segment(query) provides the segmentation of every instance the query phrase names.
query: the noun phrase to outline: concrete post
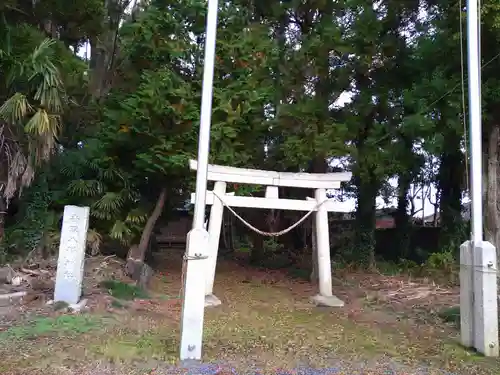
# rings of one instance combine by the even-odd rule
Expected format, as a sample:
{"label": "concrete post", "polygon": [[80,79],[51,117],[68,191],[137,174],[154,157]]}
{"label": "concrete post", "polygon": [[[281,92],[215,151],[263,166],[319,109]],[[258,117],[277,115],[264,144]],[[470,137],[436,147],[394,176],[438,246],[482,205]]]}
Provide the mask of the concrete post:
{"label": "concrete post", "polygon": [[462,345],[467,348],[470,348],[474,346],[473,295],[473,260],[472,245],[470,241],[465,241],[460,247],[460,318],[461,340]]}
{"label": "concrete post", "polygon": [[486,241],[483,241],[478,244],[474,243],[473,277],[474,303],[474,308],[473,312],[474,318],[474,346],[477,351],[489,357],[498,357],[499,353],[498,322],[498,302],[497,279],[497,270],[496,249],[492,244]]}
{"label": "concrete post", "polygon": [[221,302],[213,293],[213,288],[215,277],[217,260],[223,216],[223,212],[224,208],[223,204],[217,196],[224,197],[226,190],[226,182],[216,181],[213,191],[216,195],[213,202],[210,212],[209,226],[208,231],[209,236],[208,249],[207,270],[205,292],[205,306],[217,306],[221,304]]}
{"label": "concrete post", "polygon": [[[344,306],[344,302],[334,296],[332,292],[331,266],[329,233],[328,212],[324,206],[320,206],[315,214],[316,246],[318,260],[319,294],[313,297],[312,298],[312,302],[318,305],[336,307],[340,307]],[[315,194],[315,198],[318,204],[327,200],[326,189],[316,189]]]}
{"label": "concrete post", "polygon": [[202,228],[194,228],[187,234],[186,253],[186,258],[183,268],[184,275],[183,300],[181,319],[181,337],[180,354],[181,360],[201,360],[204,312],[205,279],[206,265],[206,253],[208,246],[208,232]]}

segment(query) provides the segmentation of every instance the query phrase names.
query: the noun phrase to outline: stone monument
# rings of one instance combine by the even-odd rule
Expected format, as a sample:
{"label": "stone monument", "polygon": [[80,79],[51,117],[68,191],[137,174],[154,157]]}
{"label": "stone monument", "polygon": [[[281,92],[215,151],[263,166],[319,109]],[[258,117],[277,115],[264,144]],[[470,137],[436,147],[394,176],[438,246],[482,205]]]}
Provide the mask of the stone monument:
{"label": "stone monument", "polygon": [[54,298],[54,302],[64,302],[70,305],[78,304],[82,293],[82,284],[83,276],[87,234],[89,222],[89,207],[68,206],[64,208],[63,222],[61,231]]}

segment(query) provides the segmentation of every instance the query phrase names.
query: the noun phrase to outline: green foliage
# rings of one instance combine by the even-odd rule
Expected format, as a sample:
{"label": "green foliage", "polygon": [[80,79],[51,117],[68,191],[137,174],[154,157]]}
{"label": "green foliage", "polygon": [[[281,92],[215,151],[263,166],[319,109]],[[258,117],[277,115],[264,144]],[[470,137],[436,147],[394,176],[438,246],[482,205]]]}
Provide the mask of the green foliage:
{"label": "green foliage", "polygon": [[98,317],[85,314],[80,315],[62,315],[55,317],[41,317],[36,319],[21,326],[13,326],[0,334],[0,341],[9,340],[23,340],[46,336],[55,336],[59,335],[70,336],[75,336],[86,333],[90,331],[102,328],[104,322]]}
{"label": "green foliage", "polygon": [[309,270],[302,268],[296,267],[292,267],[287,269],[287,273],[290,277],[306,281],[310,281],[310,274],[311,274],[310,270]]}
{"label": "green foliage", "polygon": [[61,195],[59,204],[69,204],[76,201],[90,206],[92,219],[91,224],[95,230],[93,234],[95,241],[91,241],[94,252],[98,250],[97,243],[102,241],[98,238],[106,235],[127,244],[139,235],[143,225],[147,219],[147,205],[138,204],[139,193],[135,187],[131,184],[126,171],[119,168],[112,157],[102,156],[102,142],[88,141],[82,149],[70,150],[61,155],[58,162],[58,166],[64,180],[68,182]]}
{"label": "green foliage", "polygon": [[454,252],[450,251],[443,251],[445,252],[433,253],[429,256],[426,262],[425,267],[429,269],[429,271],[436,271],[443,272],[448,274],[452,274],[452,273],[457,271],[457,267],[458,265],[456,260],[454,256]]}
{"label": "green foliage", "polygon": [[[211,120],[211,163],[294,172],[326,172],[331,168],[326,161],[341,156],[346,169],[353,170],[354,180],[343,185],[345,195],[358,199],[354,234],[345,240],[338,258],[374,266],[376,198],[381,194],[387,199],[399,196],[397,252],[406,254],[411,226],[407,211],[409,186],[416,182],[437,183],[440,190],[443,229],[441,247],[449,249],[461,240],[463,224],[456,212],[460,202],[464,156],[461,149],[463,134],[460,48],[458,4],[386,0],[377,3],[354,0],[339,2],[279,2],[271,6],[236,0],[221,4],[219,11]],[[116,32],[113,23],[124,11],[122,2],[89,0],[69,5],[58,0],[41,0],[35,3],[11,1],[0,9],[4,21],[0,26],[0,68],[8,73],[0,82],[1,113],[4,120],[18,123],[16,137],[28,165],[31,159],[48,160],[47,150],[59,150],[40,176],[16,174],[18,182],[35,181],[37,186],[24,190],[18,213],[5,234],[4,249],[31,248],[41,243],[49,249],[57,242],[60,216],[65,203],[91,206],[89,246],[96,253],[101,242],[111,238],[127,244],[137,241],[161,188],[168,187],[165,212],[185,201],[194,189],[194,174],[187,169],[188,160],[196,157],[203,75],[206,2],[201,0],[155,1],[134,8]],[[492,1],[483,4],[484,60],[491,61],[483,69],[485,117],[485,129],[499,121],[496,109],[499,97],[497,46],[499,41],[497,7]],[[92,61],[76,58],[67,47],[76,48],[88,40],[92,46]],[[234,186],[240,196],[261,193],[261,186]],[[278,239],[263,246],[276,252],[285,246]],[[446,268],[446,259],[439,264],[435,255],[428,267]],[[57,29],[59,40],[46,40],[40,24],[50,36]],[[399,189],[388,188],[388,179],[398,177]],[[350,102],[342,107],[337,101],[349,91]],[[423,169],[434,158],[439,158],[438,167]],[[44,113],[42,106],[51,101],[53,109]],[[297,192],[287,189],[283,195],[298,197]],[[426,8],[427,17],[420,17],[420,8]],[[256,250],[245,243],[239,249]],[[59,102],[54,95],[62,87]],[[101,83],[105,90],[95,89]]]}
{"label": "green foliage", "polygon": [[[61,116],[66,100],[63,83],[55,62],[56,57],[54,48],[56,41],[52,39],[45,39],[28,51],[15,49],[10,31],[5,37],[4,43],[7,48],[0,48],[1,64],[0,69],[6,73],[0,83],[2,90],[0,94],[0,120],[2,124],[0,131],[0,159],[5,167],[1,172],[3,198],[9,201],[25,187],[30,185],[34,178],[35,169],[48,160],[55,149],[55,140],[60,133],[61,127]],[[13,29],[20,30],[20,38],[29,40],[32,33],[31,29],[25,24]],[[11,30],[10,26],[6,25],[7,29]]]}
{"label": "green foliage", "polygon": [[50,203],[52,202],[54,194],[50,191],[46,175],[43,171],[36,179],[36,183],[25,191],[23,203],[19,207],[18,217],[21,218],[6,230],[4,241],[0,244],[6,253],[11,253],[15,251],[18,253],[27,253],[38,247],[42,242],[46,240],[46,233],[57,228],[58,222],[60,215],[50,209]]}
{"label": "green foliage", "polygon": [[381,274],[392,276],[404,274],[410,274],[420,267],[418,264],[412,261],[402,259],[397,262],[389,262],[381,261],[376,263],[376,268]]}
{"label": "green foliage", "polygon": [[101,288],[107,289],[108,293],[115,298],[122,300],[132,300],[138,298],[145,299],[149,298],[148,294],[143,290],[137,286],[128,284],[115,280],[106,280],[100,283]]}
{"label": "green foliage", "polygon": [[277,241],[276,237],[270,237],[265,240],[264,241],[264,248],[266,252],[276,252],[283,249],[284,246]]}
{"label": "green foliage", "polygon": [[443,310],[439,312],[439,316],[443,321],[447,323],[451,323],[457,327],[458,329],[460,326],[460,308],[459,306],[455,306]]}
{"label": "green foliage", "polygon": [[[0,6],[0,68],[4,74],[0,79],[0,158],[4,167],[0,172],[0,187],[2,212],[9,204],[18,210],[15,218],[9,218],[7,222],[9,226],[3,234],[0,246],[4,253],[32,251],[37,248],[50,247],[54,245],[54,235],[58,229],[61,208],[52,206],[60,187],[53,187],[57,194],[48,189],[47,178],[50,174],[50,161],[58,147],[57,143],[65,127],[64,112],[72,102],[75,85],[75,77],[81,77],[86,65],[65,47],[58,39],[50,38],[40,29],[41,22],[36,19],[38,9],[33,9],[36,3],[16,2],[4,8]],[[79,90],[83,89],[80,83]]]}
{"label": "green foliage", "polygon": [[[451,306],[453,307],[446,308],[440,311],[439,310],[438,316],[445,322],[451,324],[457,328],[458,329],[460,329],[460,322],[461,324],[460,315],[460,306]],[[500,321],[500,313],[498,317],[499,323]]]}

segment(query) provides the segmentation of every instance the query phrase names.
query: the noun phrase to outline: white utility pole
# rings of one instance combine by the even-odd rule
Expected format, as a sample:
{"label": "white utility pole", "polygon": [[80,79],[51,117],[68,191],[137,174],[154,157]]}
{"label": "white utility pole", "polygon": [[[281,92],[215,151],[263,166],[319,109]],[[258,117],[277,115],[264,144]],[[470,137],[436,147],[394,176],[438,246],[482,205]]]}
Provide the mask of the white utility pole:
{"label": "white utility pole", "polygon": [[208,165],[210,146],[210,135],[213,89],[213,83],[216,39],[218,4],[218,0],[208,0],[208,9],[206,25],[205,52],[199,135],[198,154],[198,165],[196,179],[196,196],[192,231],[188,232],[185,257],[183,298],[181,328],[180,360],[201,360],[205,296],[205,282],[207,266],[208,233],[204,225],[206,201]]}
{"label": "white utility pole", "polygon": [[471,158],[471,170],[470,174],[472,208],[471,212],[472,224],[472,239],[473,243],[478,244],[482,242],[483,238],[483,221],[482,198],[482,123],[481,105],[480,56],[479,36],[480,32],[478,6],[478,0],[468,0],[467,5],[467,34],[468,56],[468,77],[469,99],[470,152]]}
{"label": "white utility pole", "polygon": [[498,329],[497,269],[496,250],[492,244],[483,240],[482,179],[482,160],[481,73],[479,7],[479,0],[467,0],[467,26],[469,113],[471,167],[470,175],[472,208],[471,212],[472,226],[472,234],[471,239],[460,246],[460,299],[461,341],[464,346],[473,347],[486,356],[498,356],[499,352]]}

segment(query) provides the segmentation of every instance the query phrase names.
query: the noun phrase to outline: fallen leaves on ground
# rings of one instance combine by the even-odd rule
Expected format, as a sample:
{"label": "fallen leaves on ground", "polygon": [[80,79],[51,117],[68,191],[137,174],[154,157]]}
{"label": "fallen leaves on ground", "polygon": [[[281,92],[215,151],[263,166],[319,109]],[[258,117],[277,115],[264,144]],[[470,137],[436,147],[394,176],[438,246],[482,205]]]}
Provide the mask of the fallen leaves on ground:
{"label": "fallen leaves on ground", "polygon": [[[444,370],[467,374],[494,374],[500,362],[482,358],[461,348],[457,343],[458,332],[452,327],[445,324],[418,323],[414,305],[436,310],[440,305],[447,306],[457,299],[457,291],[422,281],[371,274],[343,275],[344,285],[334,287],[334,293],[346,302],[345,308],[318,308],[310,304],[309,297],[316,294],[316,287],[308,283],[290,279],[285,272],[257,270],[222,261],[217,270],[215,293],[223,302],[222,307],[206,308],[204,334],[204,360],[220,364],[220,375],[233,369],[239,374],[253,374],[259,369],[261,373],[277,373],[277,369],[288,370],[306,367],[311,375],[313,368],[336,368],[336,374],[413,374]],[[104,292],[92,294],[89,298],[92,314],[112,317],[116,324],[102,324],[99,330],[80,333],[77,341],[70,335],[58,334],[57,340],[47,337],[31,340],[28,344],[11,345],[1,349],[0,355],[6,359],[0,367],[2,375],[14,368],[22,368],[26,375],[34,374],[44,366],[54,374],[66,374],[67,368],[78,368],[78,375],[96,375],[89,368],[89,364],[107,364],[106,370],[98,374],[173,374],[180,369],[173,366],[178,358],[180,317],[182,305],[180,297],[181,286],[180,259],[164,259],[165,268],[153,280],[149,299],[136,299],[120,305]]]}

